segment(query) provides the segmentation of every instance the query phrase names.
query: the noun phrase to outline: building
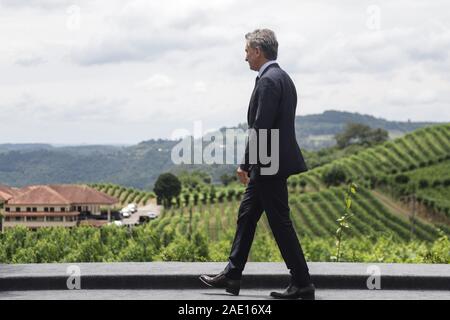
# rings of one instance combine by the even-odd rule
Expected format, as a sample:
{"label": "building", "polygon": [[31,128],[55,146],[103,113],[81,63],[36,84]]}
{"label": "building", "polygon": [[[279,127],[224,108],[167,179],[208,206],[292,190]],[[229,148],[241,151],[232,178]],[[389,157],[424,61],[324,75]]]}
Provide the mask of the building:
{"label": "building", "polygon": [[82,219],[86,219],[86,217],[100,217],[101,213],[101,208],[107,208],[107,220],[111,221],[111,210],[112,206],[119,202],[117,199],[106,194],[84,185],[37,185],[20,188],[13,188],[6,186],[0,186],[0,203],[2,219],[2,231],[6,228],[22,225],[35,229],[42,227],[60,226],[63,227],[74,227],[79,225]]}
{"label": "building", "polygon": [[2,185],[0,185],[0,205],[4,204],[5,202],[14,196],[19,194],[20,193],[20,189],[18,188],[13,188],[8,186]]}
{"label": "building", "polygon": [[0,185],[0,231],[3,231],[3,221],[2,216],[4,208],[5,202],[10,199],[15,195],[19,194],[20,190],[21,189],[16,188],[12,188],[8,186],[2,185]]}

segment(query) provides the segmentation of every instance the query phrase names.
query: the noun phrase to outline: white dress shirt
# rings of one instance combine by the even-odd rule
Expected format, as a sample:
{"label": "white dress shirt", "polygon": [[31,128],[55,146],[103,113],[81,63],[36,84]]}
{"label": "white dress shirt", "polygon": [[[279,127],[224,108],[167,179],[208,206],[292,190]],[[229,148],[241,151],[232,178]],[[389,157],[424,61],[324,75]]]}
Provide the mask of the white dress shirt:
{"label": "white dress shirt", "polygon": [[258,78],[260,78],[265,69],[272,64],[277,63],[277,61],[275,60],[269,60],[260,67],[258,75]]}

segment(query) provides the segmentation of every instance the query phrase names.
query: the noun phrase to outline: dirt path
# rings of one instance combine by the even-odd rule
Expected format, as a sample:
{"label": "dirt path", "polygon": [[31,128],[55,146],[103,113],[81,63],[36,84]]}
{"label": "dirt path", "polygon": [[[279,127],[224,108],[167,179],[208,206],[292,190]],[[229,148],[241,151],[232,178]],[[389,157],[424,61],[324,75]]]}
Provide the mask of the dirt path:
{"label": "dirt path", "polygon": [[[409,218],[411,214],[411,211],[409,210],[403,205],[398,202],[387,195],[382,193],[379,191],[375,190],[371,190],[372,195],[378,200],[386,207],[390,210],[391,213],[401,216],[406,219],[410,219]],[[420,216],[416,215],[416,218],[419,218],[422,223],[431,224],[433,224],[433,222],[427,220]]]}
{"label": "dirt path", "polygon": [[388,196],[376,190],[371,190],[372,195],[374,196],[387,207],[392,211],[395,213],[398,213],[406,217],[409,217],[410,213],[410,211],[403,206],[399,204],[394,200]]}

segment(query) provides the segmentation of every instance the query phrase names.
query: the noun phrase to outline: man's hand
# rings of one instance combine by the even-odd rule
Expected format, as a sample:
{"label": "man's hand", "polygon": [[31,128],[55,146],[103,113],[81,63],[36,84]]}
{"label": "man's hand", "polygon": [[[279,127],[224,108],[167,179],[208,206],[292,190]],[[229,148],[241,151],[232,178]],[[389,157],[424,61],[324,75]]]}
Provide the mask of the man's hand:
{"label": "man's hand", "polygon": [[247,185],[249,181],[248,172],[243,170],[239,167],[238,166],[237,173],[237,174],[241,183],[244,183],[242,184]]}

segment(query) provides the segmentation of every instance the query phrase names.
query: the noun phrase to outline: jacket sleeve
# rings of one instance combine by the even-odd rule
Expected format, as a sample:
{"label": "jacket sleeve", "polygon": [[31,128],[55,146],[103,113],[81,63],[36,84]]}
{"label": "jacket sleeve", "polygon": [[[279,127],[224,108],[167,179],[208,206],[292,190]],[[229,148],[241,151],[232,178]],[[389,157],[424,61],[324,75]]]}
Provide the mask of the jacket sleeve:
{"label": "jacket sleeve", "polygon": [[249,144],[256,145],[259,137],[259,129],[267,129],[268,138],[270,135],[270,131],[273,127],[279,110],[279,104],[281,96],[281,91],[276,85],[274,81],[269,78],[264,77],[259,81],[258,88],[258,95],[256,116],[252,126],[256,135],[249,134],[248,137],[245,150],[244,158],[240,166],[241,169],[245,171],[249,171],[250,164],[249,161]]}

